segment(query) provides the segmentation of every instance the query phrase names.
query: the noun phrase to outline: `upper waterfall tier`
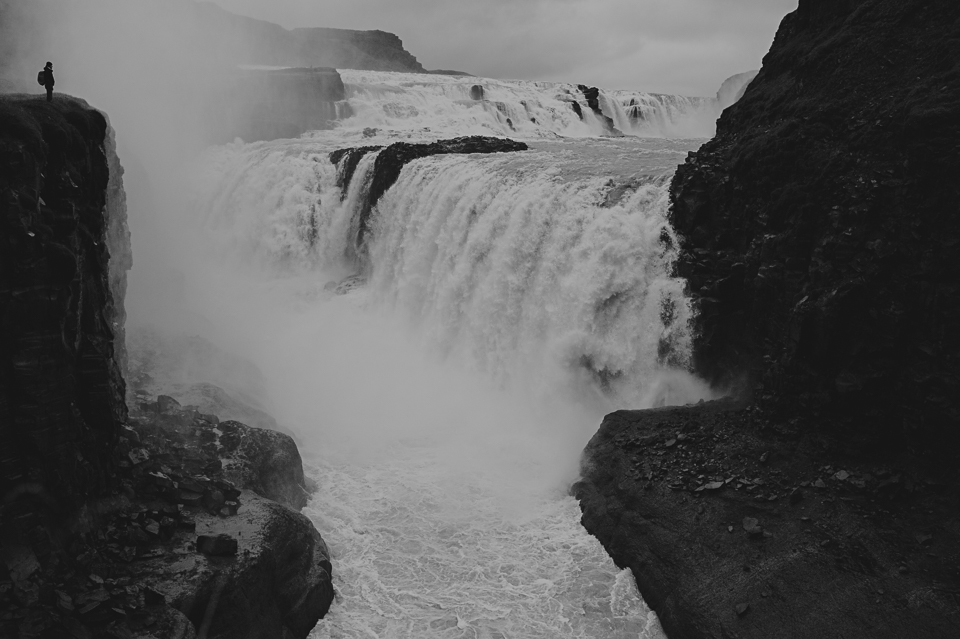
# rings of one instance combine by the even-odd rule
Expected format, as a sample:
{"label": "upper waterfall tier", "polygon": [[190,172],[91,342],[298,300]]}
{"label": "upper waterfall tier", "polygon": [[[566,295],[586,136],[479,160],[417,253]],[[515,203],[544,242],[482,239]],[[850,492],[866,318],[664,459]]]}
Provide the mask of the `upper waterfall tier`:
{"label": "upper waterfall tier", "polygon": [[[526,378],[551,389],[572,386],[579,393],[616,397],[633,405],[647,405],[649,396],[674,391],[658,389],[660,371],[685,363],[689,346],[689,313],[681,282],[671,276],[675,239],[665,217],[666,183],[690,143],[632,138],[533,142],[528,152],[425,156],[405,164],[382,196],[370,197],[381,171],[387,170],[377,147],[333,155],[339,166],[328,159],[332,148],[319,134],[316,138],[246,145],[234,144],[212,150],[205,163],[198,209],[205,254],[237,268],[264,272],[271,276],[301,273],[316,287],[361,271],[370,300],[422,328],[432,346],[508,385]],[[356,242],[361,227],[369,227],[359,251]]]}
{"label": "upper waterfall tier", "polygon": [[394,137],[440,138],[467,135],[505,135],[527,139],[564,137],[629,136],[673,138],[705,138],[714,135],[716,121],[722,110],[720,101],[716,97],[700,98],[627,91],[611,91],[573,84],[437,75],[341,70],[352,115],[339,123],[344,134],[365,132],[369,136],[379,134]]}

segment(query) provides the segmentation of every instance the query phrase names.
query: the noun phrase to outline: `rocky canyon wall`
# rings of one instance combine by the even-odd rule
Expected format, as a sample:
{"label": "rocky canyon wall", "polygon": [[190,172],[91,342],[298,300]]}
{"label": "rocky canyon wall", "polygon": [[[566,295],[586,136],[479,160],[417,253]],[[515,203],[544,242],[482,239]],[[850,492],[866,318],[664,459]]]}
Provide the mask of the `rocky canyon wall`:
{"label": "rocky canyon wall", "polygon": [[129,415],[125,399],[124,295],[131,258],[122,175],[113,133],[105,116],[81,100],[57,93],[52,102],[36,96],[14,95],[0,97],[0,602],[0,636],[223,637],[306,637],[334,599],[329,552],[312,523],[299,511],[308,497],[299,451],[290,436],[221,419],[162,395],[153,402],[138,401]]}
{"label": "rocky canyon wall", "polygon": [[783,21],[760,72],[740,101],[720,117],[717,134],[679,168],[672,186],[672,221],[683,239],[679,273],[686,278],[700,309],[695,368],[715,383],[754,394],[766,406],[833,416],[847,426],[898,442],[955,443],[960,439],[960,332],[960,184],[960,5],[953,1],[803,0]]}
{"label": "rocky canyon wall", "polygon": [[114,477],[113,451],[127,410],[124,399],[123,299],[130,258],[121,172],[114,148],[113,134],[105,117],[79,99],[59,98],[50,104],[40,99],[13,96],[0,99],[0,374],[0,486],[2,519],[5,535],[38,541],[74,518],[88,500],[108,493]]}
{"label": "rocky canyon wall", "polygon": [[739,102],[723,111],[716,136],[680,165],[671,187],[671,220],[680,236],[679,274],[686,278],[699,313],[694,354],[696,372],[737,398],[675,408],[609,414],[583,453],[582,480],[573,487],[583,510],[583,525],[600,540],[617,563],[632,568],[640,590],[672,639],[835,636],[868,638],[941,637],[958,635],[960,571],[960,479],[955,462],[960,431],[960,183],[960,5],[952,0],[800,0],[797,10],[785,17],[760,71]]}

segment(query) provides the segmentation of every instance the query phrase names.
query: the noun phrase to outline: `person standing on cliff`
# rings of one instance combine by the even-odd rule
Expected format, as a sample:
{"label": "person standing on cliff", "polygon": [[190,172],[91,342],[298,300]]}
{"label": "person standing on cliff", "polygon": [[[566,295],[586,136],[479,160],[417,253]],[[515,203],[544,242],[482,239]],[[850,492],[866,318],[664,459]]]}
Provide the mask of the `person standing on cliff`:
{"label": "person standing on cliff", "polygon": [[44,84],[47,94],[47,102],[52,101],[53,97],[53,90],[55,82],[53,72],[53,63],[48,61],[43,71],[44,77]]}

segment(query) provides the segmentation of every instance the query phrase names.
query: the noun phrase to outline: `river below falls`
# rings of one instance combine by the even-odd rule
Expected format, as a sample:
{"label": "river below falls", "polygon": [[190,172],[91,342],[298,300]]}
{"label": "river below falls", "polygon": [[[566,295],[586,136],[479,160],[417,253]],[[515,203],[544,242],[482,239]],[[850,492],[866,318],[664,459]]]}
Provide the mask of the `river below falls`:
{"label": "river below falls", "polygon": [[499,639],[524,638],[664,638],[656,617],[639,598],[630,570],[618,570],[597,540],[581,528],[579,506],[572,497],[556,494],[531,503],[523,513],[505,511],[483,474],[452,474],[444,463],[437,464],[430,449],[409,445],[390,459],[367,465],[317,461],[308,464],[306,473],[323,487],[304,510],[318,528],[334,555],[336,603],[310,636],[315,638],[392,637]]}
{"label": "river below falls", "polygon": [[[689,348],[689,307],[662,238],[672,233],[665,218],[666,181],[697,140],[637,139],[531,140],[528,153],[424,158],[407,166],[375,210],[364,278],[347,294],[334,293],[336,283],[357,270],[350,229],[359,209],[357,193],[340,193],[328,152],[360,141],[345,130],[256,144],[236,143],[210,150],[193,168],[196,184],[159,257],[169,268],[134,271],[132,290],[153,292],[134,306],[133,321],[200,336],[253,364],[263,375],[253,391],[235,364],[205,364],[203,376],[182,367],[168,383],[216,383],[261,407],[297,435],[307,475],[319,487],[304,510],[330,547],[337,598],[310,637],[404,639],[662,638],[660,623],[638,595],[632,573],[617,568],[597,540],[582,529],[578,504],[566,491],[577,476],[579,453],[609,410],[696,401],[709,391],[683,371],[682,357]],[[166,288],[138,285],[136,277],[166,277]],[[356,180],[374,165],[369,160],[358,168]]]}

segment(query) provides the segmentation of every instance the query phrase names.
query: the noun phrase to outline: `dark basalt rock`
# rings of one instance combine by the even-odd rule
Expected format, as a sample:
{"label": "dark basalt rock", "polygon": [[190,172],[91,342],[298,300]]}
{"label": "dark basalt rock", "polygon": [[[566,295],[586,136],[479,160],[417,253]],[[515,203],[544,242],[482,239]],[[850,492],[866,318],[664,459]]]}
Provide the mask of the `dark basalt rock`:
{"label": "dark basalt rock", "polygon": [[[159,397],[144,410],[133,410],[128,424],[122,427],[117,448],[113,452],[121,489],[117,494],[86,503],[87,533],[76,537],[57,562],[48,562],[41,568],[30,547],[4,544],[2,558],[11,568],[9,582],[0,575],[0,605],[12,614],[0,616],[0,636],[15,636],[58,631],[63,628],[73,636],[144,637],[163,636],[235,638],[306,637],[334,599],[329,551],[308,518],[290,507],[263,497],[267,485],[281,495],[303,495],[300,460],[284,457],[291,468],[278,473],[276,456],[265,455],[263,448],[286,436],[184,409],[172,397]],[[56,597],[39,596],[48,591]]]}
{"label": "dark basalt rock", "polygon": [[955,454],[960,435],[960,221],[960,4],[952,0],[851,0],[840,2],[801,0],[799,8],[784,19],[761,70],[738,103],[723,112],[716,135],[678,169],[671,188],[671,219],[682,240],[678,273],[686,278],[699,309],[695,357],[696,371],[719,385],[754,393],[758,401],[785,414],[804,412],[834,416],[836,428],[870,441]]}
{"label": "dark basalt rock", "polygon": [[[599,96],[600,90],[596,87],[588,87],[585,85],[578,85],[578,88],[585,97],[590,108],[604,125],[605,131],[608,135],[621,136],[624,134],[617,129],[613,120],[608,116],[603,113],[599,103]],[[575,103],[574,109],[582,120],[583,118],[582,110],[579,104]]]}
{"label": "dark basalt rock", "polygon": [[115,466],[112,454],[126,411],[122,373],[125,272],[129,265],[127,234],[119,165],[113,151],[112,133],[104,116],[82,101],[58,94],[53,103],[29,96],[0,96],[0,469],[0,524],[3,537],[12,543],[38,544],[41,555],[55,551],[68,525],[87,501],[108,494],[115,485]]}
{"label": "dark basalt rock", "polygon": [[0,97],[0,470],[0,636],[45,637],[306,637],[333,600],[329,552],[311,522],[297,511],[306,501],[299,451],[288,436],[184,409],[172,396],[161,396],[128,416],[122,374],[126,366],[123,301],[130,256],[120,167],[107,119],[82,101],[58,94],[52,102],[24,96]]}
{"label": "dark basalt rock", "polygon": [[[295,445],[288,435],[206,415],[178,406],[173,398],[161,398],[134,413],[119,450],[126,480],[137,500],[152,494],[154,502],[174,505],[169,541],[146,548],[146,557],[138,562],[137,578],[164,595],[166,601],[192,621],[199,634],[211,637],[305,637],[329,608],[333,598],[332,573],[328,549],[310,521],[297,511],[306,503],[302,465]],[[194,540],[196,553],[186,560],[178,559]],[[163,519],[158,523],[162,538]]]}
{"label": "dark basalt rock", "polygon": [[671,220],[681,237],[679,273],[687,279],[699,311],[695,353],[696,372],[736,392],[741,401],[609,414],[585,451],[582,481],[573,487],[582,504],[584,526],[599,538],[618,565],[631,567],[645,600],[656,610],[670,639],[836,636],[849,638],[946,637],[960,633],[960,508],[960,480],[956,463],[960,398],[960,284],[960,64],[960,5],[953,1],[805,0],[783,21],[762,69],[738,102],[722,112],[716,137],[687,159],[673,179]]}
{"label": "dark basalt rock", "polygon": [[826,440],[803,422],[768,422],[762,413],[729,400],[685,407],[616,412],[607,416],[585,450],[581,480],[572,488],[583,509],[583,526],[600,540],[619,566],[631,568],[643,599],[654,609],[670,639],[698,639],[841,636],[850,639],[937,638],[955,636],[960,628],[960,509],[960,485],[955,468],[932,468],[921,459],[869,453]]}
{"label": "dark basalt rock", "polygon": [[[428,156],[445,154],[488,153],[523,151],[529,149],[525,143],[507,139],[478,136],[468,136],[426,144],[399,142],[388,146],[380,152],[374,165],[373,176],[365,201],[356,223],[357,235],[356,245],[359,252],[362,247],[368,230],[370,213],[383,194],[396,182],[403,167],[411,161]],[[359,153],[356,164],[364,154],[374,148],[368,147],[355,150],[350,149],[338,150],[331,154],[331,162],[338,164],[347,154]],[[352,160],[353,156],[349,154],[348,159]]]}
{"label": "dark basalt rock", "polygon": [[478,101],[482,101],[484,98],[484,89],[482,85],[472,85],[470,91],[470,95],[472,100]]}
{"label": "dark basalt rock", "polygon": [[225,533],[221,533],[214,535],[198,535],[196,543],[196,547],[198,551],[208,555],[221,556],[229,556],[236,555],[238,551],[238,544],[237,539]]}
{"label": "dark basalt rock", "polygon": [[216,416],[203,414],[189,408],[185,409],[171,397],[159,396],[157,402],[141,404],[137,425],[142,442],[150,442],[155,450],[170,451],[169,464],[180,463],[174,457],[184,454],[188,460],[196,457],[206,460],[203,464],[193,460],[192,472],[199,472],[212,463],[222,469],[224,478],[243,488],[255,491],[262,496],[297,510],[306,505],[307,493],[301,457],[293,439],[287,434],[262,428],[251,427],[236,421],[221,421]]}
{"label": "dark basalt rock", "polygon": [[347,191],[357,167],[359,163],[366,154],[381,150],[383,146],[368,146],[364,147],[355,147],[337,150],[331,153],[329,157],[331,162],[338,167],[336,182],[337,187],[341,190],[341,201],[346,197]]}
{"label": "dark basalt rock", "polygon": [[582,108],[578,102],[570,102],[572,110],[576,113],[580,120],[582,121],[584,116],[583,115]]}

